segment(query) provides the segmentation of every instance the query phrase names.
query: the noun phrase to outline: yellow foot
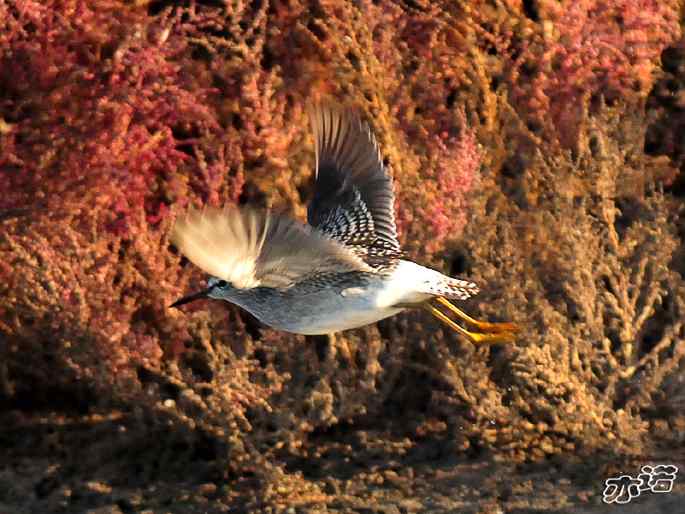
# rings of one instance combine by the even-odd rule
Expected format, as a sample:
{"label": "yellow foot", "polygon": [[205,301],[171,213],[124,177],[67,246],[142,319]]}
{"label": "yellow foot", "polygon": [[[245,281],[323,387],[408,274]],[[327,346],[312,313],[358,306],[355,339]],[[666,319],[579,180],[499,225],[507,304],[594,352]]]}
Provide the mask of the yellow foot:
{"label": "yellow foot", "polygon": [[[475,344],[513,343],[516,339],[516,332],[517,328],[515,324],[511,323],[491,323],[477,322],[489,326],[494,325],[498,327],[499,331],[493,331],[488,333],[472,332],[462,327],[446,316],[442,311],[438,310],[435,306],[426,303],[421,306],[438,319],[461,335],[465,337]],[[509,330],[505,330],[500,327],[503,325],[507,325],[514,328]]]}
{"label": "yellow foot", "polygon": [[519,327],[515,323],[507,322],[494,323],[482,321],[474,319],[443,297],[436,297],[437,301],[456,314],[459,319],[476,328],[481,332],[492,333],[511,332],[515,333],[519,331]]}

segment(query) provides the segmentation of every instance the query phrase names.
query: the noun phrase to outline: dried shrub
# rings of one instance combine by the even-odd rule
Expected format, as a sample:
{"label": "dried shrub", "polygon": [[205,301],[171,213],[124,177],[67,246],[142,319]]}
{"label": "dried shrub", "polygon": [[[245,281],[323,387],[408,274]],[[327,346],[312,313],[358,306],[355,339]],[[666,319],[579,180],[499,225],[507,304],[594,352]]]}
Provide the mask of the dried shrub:
{"label": "dried shrub", "polygon": [[[685,178],[682,172],[685,165],[685,152],[680,135],[685,125],[685,65],[683,57],[685,53],[685,39],[681,38],[673,45],[665,50],[662,55],[663,70],[662,76],[655,84],[647,100],[647,107],[649,115],[649,128],[646,133],[645,146],[645,153],[673,163],[670,172],[664,172],[662,179],[664,183],[672,187],[675,194],[682,196],[683,186]],[[673,168],[680,170],[681,174],[674,172]]]}
{"label": "dried shrub", "polygon": [[[269,486],[268,478],[280,468],[260,457],[248,436],[253,431],[247,415],[252,409],[272,410],[266,400],[281,390],[288,376],[261,367],[242,320],[222,305],[206,305],[186,314],[167,308],[182,289],[197,281],[197,273],[179,267],[179,258],[167,250],[168,221],[163,221],[158,229],[138,230],[134,239],[123,241],[97,229],[95,219],[86,232],[69,228],[62,220],[36,217],[29,221],[21,218],[5,219],[0,237],[1,284],[0,329],[2,333],[0,387],[2,404],[22,410],[61,409],[67,416],[82,412],[113,411],[126,427],[125,433],[109,441],[103,450],[108,455],[120,455],[111,462],[101,462],[97,452],[85,458],[78,451],[64,457],[85,472],[114,464],[120,473],[129,473],[129,466],[143,467],[142,480],[160,479],[182,473],[189,462],[206,461],[200,476],[229,478],[252,472]],[[93,441],[86,433],[84,444],[102,446],[103,440]]]}
{"label": "dried shrub", "polygon": [[[479,419],[476,439],[482,444],[494,445],[537,456],[602,449],[621,453],[642,451],[648,426],[643,415],[671,377],[682,369],[685,331],[683,326],[682,277],[667,266],[678,243],[670,200],[654,188],[626,190],[631,178],[642,174],[649,159],[641,155],[644,135],[639,116],[631,119],[624,110],[604,108],[601,115],[590,117],[583,125],[587,143],[576,158],[567,153],[539,151],[528,160],[510,197],[496,190],[480,201],[475,212],[494,220],[497,228],[489,232],[476,231],[478,224],[471,223],[465,239],[474,262],[474,273],[492,292],[483,298],[483,302],[496,293],[497,314],[517,319],[524,328],[524,345],[493,357],[490,372],[486,364],[462,366],[458,375],[450,365],[445,372]],[[449,363],[442,350],[433,363]],[[434,404],[441,410],[446,401],[441,395]],[[481,308],[494,313],[493,304],[480,303]],[[490,419],[497,420],[497,427],[486,426]]]}

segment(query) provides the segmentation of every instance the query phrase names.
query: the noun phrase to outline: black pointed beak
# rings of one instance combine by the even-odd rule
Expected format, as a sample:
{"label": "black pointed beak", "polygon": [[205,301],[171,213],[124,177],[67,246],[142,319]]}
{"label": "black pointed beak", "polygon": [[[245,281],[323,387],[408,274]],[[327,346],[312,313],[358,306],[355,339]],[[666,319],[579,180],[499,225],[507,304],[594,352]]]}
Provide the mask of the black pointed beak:
{"label": "black pointed beak", "polygon": [[176,308],[180,306],[188,303],[198,299],[207,298],[209,293],[212,288],[207,289],[199,292],[183,297],[170,305],[170,308]]}

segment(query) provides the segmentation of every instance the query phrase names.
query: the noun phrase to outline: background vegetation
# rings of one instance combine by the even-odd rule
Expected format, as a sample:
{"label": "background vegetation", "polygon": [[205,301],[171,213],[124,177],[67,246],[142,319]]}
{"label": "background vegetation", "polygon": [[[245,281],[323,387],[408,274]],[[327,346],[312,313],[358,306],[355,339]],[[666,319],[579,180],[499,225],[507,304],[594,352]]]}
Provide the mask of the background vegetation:
{"label": "background vegetation", "polygon": [[[674,0],[304,1],[166,1],[0,0],[0,510],[10,512],[174,512],[275,511],[291,507],[303,512],[489,512],[596,511],[606,477],[638,470],[644,462],[684,463],[685,249],[684,193],[685,59],[681,3]],[[411,259],[479,281],[485,292],[464,307],[481,318],[518,321],[524,328],[517,345],[474,348],[421,313],[410,313],[340,335],[334,345],[328,338],[288,335],[262,327],[244,311],[220,302],[200,302],[179,312],[167,305],[205,279],[168,245],[168,231],[175,214],[190,204],[250,203],[282,210],[302,219],[312,190],[313,144],[305,113],[306,103],[326,96],[360,111],[373,127],[396,184],[400,238]],[[684,493],[681,489],[651,505],[654,513]]]}

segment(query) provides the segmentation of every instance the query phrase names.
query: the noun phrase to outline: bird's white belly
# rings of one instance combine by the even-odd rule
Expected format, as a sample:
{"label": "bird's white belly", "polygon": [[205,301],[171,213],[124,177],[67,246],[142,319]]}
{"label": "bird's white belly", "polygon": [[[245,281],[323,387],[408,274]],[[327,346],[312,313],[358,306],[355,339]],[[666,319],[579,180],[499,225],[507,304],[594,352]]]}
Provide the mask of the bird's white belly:
{"label": "bird's white belly", "polygon": [[[289,331],[306,335],[325,334],[361,327],[394,315],[404,310],[407,305],[420,302],[431,296],[418,292],[412,283],[416,275],[412,266],[402,266],[403,262],[391,276],[364,286],[344,289],[337,295],[324,294],[320,298],[316,294],[298,300],[308,302],[309,309],[299,309],[302,314],[282,328]],[[407,263],[416,267],[413,263]]]}
{"label": "bird's white belly", "polygon": [[361,310],[352,308],[350,309],[343,309],[336,312],[321,312],[311,315],[303,317],[301,321],[294,324],[287,328],[293,332],[307,335],[326,334],[361,327],[391,316],[405,310],[402,308],[387,308],[371,310]]}

